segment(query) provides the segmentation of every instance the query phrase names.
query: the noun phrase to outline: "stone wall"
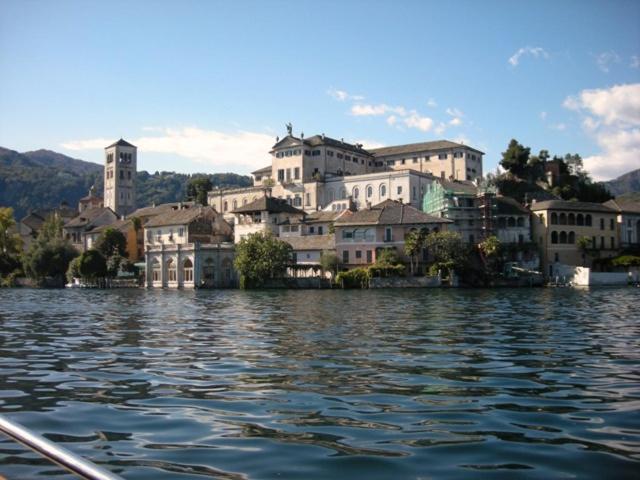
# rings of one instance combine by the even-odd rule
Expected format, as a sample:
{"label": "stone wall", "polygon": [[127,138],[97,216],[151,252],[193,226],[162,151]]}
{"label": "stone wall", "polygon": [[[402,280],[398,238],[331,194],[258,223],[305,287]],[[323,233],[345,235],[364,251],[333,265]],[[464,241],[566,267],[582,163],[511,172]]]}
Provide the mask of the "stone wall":
{"label": "stone wall", "polygon": [[426,288],[441,287],[441,281],[440,277],[423,276],[425,277],[375,277],[370,280],[369,284],[369,288]]}

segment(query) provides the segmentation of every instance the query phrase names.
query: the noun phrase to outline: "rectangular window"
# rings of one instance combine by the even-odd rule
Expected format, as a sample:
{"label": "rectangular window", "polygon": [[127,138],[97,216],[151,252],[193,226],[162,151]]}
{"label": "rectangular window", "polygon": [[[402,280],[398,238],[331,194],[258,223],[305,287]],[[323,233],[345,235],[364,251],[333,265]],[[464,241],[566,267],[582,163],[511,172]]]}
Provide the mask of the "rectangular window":
{"label": "rectangular window", "polygon": [[342,257],[343,263],[348,264],[349,262],[349,252],[348,250],[344,250],[343,252],[343,256]]}
{"label": "rectangular window", "polygon": [[614,230],[615,227],[614,226],[615,223],[613,218],[611,219],[610,220],[610,230]]}
{"label": "rectangular window", "polygon": [[342,234],[342,238],[345,239],[352,239],[353,237],[353,231],[347,230],[343,230]]}
{"label": "rectangular window", "polygon": [[438,155],[438,159],[443,160],[447,159],[447,154],[445,153],[443,153]]}
{"label": "rectangular window", "polygon": [[319,226],[318,229],[318,234],[321,235],[323,234],[323,226]]}
{"label": "rectangular window", "polygon": [[402,186],[398,186],[397,189],[397,193],[398,195],[402,194]]}
{"label": "rectangular window", "polygon": [[350,161],[351,160],[351,156],[349,155],[344,155],[344,159],[347,161]]}
{"label": "rectangular window", "polygon": [[178,235],[179,237],[183,237],[184,235],[184,228],[182,227],[180,227],[178,231]]}
{"label": "rectangular window", "polygon": [[123,170],[119,170],[119,177],[120,179],[124,179],[124,172]]}
{"label": "rectangular window", "polygon": [[278,181],[280,182],[284,181],[284,169],[278,169]]}
{"label": "rectangular window", "polygon": [[386,227],[385,230],[385,237],[384,241],[387,242],[391,242],[392,240],[392,228],[390,227]]}
{"label": "rectangular window", "polygon": [[310,193],[306,193],[305,196],[305,202],[306,206],[310,206],[311,204],[310,197]]}
{"label": "rectangular window", "polygon": [[417,199],[417,190],[415,186],[413,186],[413,198],[414,200]]}
{"label": "rectangular window", "polygon": [[310,226],[309,229],[309,233],[311,234],[315,233],[315,228],[314,226]]}
{"label": "rectangular window", "polygon": [[360,250],[356,250],[355,253],[355,258],[357,259],[361,259],[362,257],[362,251]]}
{"label": "rectangular window", "polygon": [[334,152],[330,150],[327,150],[327,156],[332,157],[334,156]]}
{"label": "rectangular window", "polygon": [[414,165],[416,163],[418,163],[418,159],[417,157],[413,157],[413,161]]}
{"label": "rectangular window", "polygon": [[295,167],[294,170],[294,179],[296,179],[296,180],[300,179],[300,169],[299,167]]}
{"label": "rectangular window", "polygon": [[366,253],[366,259],[367,263],[372,263],[372,250],[367,250]]}
{"label": "rectangular window", "polygon": [[406,160],[404,159],[405,158],[401,159],[401,164],[404,165],[406,164]]}
{"label": "rectangular window", "polygon": [[614,237],[610,237],[610,241],[611,249],[615,249],[615,239]]}
{"label": "rectangular window", "polygon": [[343,159],[344,157],[342,153],[337,153],[336,155],[338,159]]}
{"label": "rectangular window", "polygon": [[603,249],[605,248],[605,239],[603,235],[600,240],[600,248]]}
{"label": "rectangular window", "polygon": [[289,181],[291,180],[291,170],[292,169],[288,168],[286,170],[286,180]]}
{"label": "rectangular window", "polygon": [[312,156],[319,156],[321,153],[321,151],[319,150],[313,150],[312,152]]}

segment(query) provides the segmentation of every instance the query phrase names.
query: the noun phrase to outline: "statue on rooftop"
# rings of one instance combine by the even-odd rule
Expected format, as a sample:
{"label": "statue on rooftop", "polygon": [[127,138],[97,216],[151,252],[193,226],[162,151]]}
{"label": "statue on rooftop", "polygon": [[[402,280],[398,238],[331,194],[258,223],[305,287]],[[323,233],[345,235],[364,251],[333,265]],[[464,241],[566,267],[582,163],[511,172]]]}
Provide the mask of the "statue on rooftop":
{"label": "statue on rooftop", "polygon": [[290,122],[286,124],[286,128],[289,136],[292,136],[292,133],[293,127],[291,123],[292,122]]}

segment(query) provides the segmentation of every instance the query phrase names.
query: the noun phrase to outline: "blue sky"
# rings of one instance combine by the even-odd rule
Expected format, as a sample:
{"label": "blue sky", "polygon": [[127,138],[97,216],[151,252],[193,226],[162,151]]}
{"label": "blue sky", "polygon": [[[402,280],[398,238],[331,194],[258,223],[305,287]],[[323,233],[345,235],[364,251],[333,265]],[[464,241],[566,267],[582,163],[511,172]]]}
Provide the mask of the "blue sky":
{"label": "blue sky", "polygon": [[129,2],[0,0],[0,145],[20,151],[47,148],[101,164],[104,146],[122,136],[139,146],[139,169],[246,173],[269,163],[268,149],[291,121],[296,134],[323,134],[371,146],[401,144],[444,138],[463,141],[486,152],[485,171],[493,170],[511,137],[537,151],[545,147],[553,154],[580,153],[596,178],[609,178],[640,166],[640,1],[348,1],[336,2],[306,1],[217,2],[209,1],[145,1]]}

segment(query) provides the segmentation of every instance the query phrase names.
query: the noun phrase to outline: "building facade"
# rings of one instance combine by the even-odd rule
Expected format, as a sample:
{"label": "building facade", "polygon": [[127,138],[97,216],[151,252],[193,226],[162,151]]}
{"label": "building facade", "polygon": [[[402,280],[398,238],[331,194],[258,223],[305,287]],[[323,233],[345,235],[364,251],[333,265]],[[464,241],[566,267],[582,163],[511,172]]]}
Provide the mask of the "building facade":
{"label": "building facade", "polygon": [[621,248],[627,248],[640,247],[640,202],[624,202],[620,200],[611,200],[603,204],[617,212],[617,216],[618,236],[620,240],[620,244]]}
{"label": "building facade", "polygon": [[[592,266],[600,259],[616,256],[619,246],[618,242],[617,211],[602,204],[595,203],[558,200],[541,201],[535,202],[530,206],[534,216],[532,221],[534,241],[541,247],[543,272],[549,276],[554,276],[556,271],[561,265],[582,266]],[[582,237],[586,242],[586,249],[580,247]]]}

